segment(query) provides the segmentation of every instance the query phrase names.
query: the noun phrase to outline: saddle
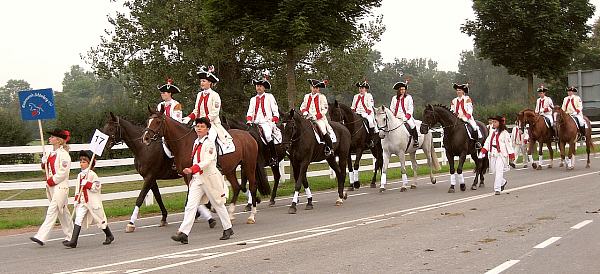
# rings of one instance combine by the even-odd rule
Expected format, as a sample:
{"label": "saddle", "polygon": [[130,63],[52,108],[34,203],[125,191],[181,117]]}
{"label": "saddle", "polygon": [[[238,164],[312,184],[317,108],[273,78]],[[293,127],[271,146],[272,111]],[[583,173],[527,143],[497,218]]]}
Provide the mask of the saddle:
{"label": "saddle", "polygon": [[468,123],[464,121],[463,121],[465,128],[467,132],[468,137],[472,140],[476,140],[477,139],[473,136],[477,136],[477,130],[471,126],[472,125]]}
{"label": "saddle", "polygon": [[[314,121],[310,121],[311,126],[315,134],[315,138],[319,144],[324,144],[323,139],[324,133],[320,130],[318,125]],[[330,136],[332,143],[336,143],[337,141],[337,139],[335,133],[331,127],[332,126],[328,125],[329,129],[331,129]]]}

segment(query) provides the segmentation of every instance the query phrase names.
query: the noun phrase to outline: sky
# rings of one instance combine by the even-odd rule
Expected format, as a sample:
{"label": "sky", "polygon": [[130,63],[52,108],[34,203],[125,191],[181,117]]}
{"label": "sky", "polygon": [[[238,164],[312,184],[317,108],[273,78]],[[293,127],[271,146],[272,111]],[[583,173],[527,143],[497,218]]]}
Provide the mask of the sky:
{"label": "sky", "polygon": [[[114,3],[108,0],[56,0],[52,1],[32,0],[21,0],[17,1],[0,1],[0,10],[4,11],[0,19],[0,36],[4,42],[0,44],[0,86],[4,86],[9,79],[26,80],[33,89],[50,88],[61,91],[64,75],[72,65],[79,65],[85,68],[90,68],[82,60],[80,56],[99,43],[104,30],[111,27],[107,20],[107,15],[114,15],[117,10],[122,10],[120,2]],[[382,6],[373,12],[383,14],[386,31],[374,48],[380,51],[384,62],[392,62],[396,58],[429,58],[438,62],[438,70],[457,71],[460,52],[474,48],[472,39],[460,32],[460,26],[468,19],[473,19],[472,0],[420,0],[416,1],[382,0]],[[590,0],[597,10],[590,24],[600,15],[600,0]]]}

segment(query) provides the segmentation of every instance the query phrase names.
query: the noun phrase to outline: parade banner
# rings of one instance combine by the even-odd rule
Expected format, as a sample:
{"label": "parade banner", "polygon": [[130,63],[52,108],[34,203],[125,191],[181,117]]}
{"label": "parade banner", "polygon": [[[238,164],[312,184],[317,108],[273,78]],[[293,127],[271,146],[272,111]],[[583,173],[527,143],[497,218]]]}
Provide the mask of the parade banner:
{"label": "parade banner", "polygon": [[22,119],[26,121],[35,120],[49,119],[53,119],[56,117],[54,100],[53,93],[52,89],[48,88],[48,89],[33,90],[29,90],[19,91],[19,98],[21,114]]}

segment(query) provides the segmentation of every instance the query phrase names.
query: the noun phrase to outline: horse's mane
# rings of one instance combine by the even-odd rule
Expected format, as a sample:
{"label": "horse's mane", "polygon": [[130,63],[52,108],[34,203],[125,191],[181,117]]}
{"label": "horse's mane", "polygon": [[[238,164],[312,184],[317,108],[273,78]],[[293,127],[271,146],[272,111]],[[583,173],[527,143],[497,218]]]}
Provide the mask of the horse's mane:
{"label": "horse's mane", "polygon": [[440,104],[436,104],[432,106],[435,107],[439,107],[444,109],[454,114],[448,106]]}
{"label": "horse's mane", "polygon": [[354,117],[355,114],[349,106],[341,103],[338,103],[339,108],[344,112],[344,116],[349,117],[347,118]]}

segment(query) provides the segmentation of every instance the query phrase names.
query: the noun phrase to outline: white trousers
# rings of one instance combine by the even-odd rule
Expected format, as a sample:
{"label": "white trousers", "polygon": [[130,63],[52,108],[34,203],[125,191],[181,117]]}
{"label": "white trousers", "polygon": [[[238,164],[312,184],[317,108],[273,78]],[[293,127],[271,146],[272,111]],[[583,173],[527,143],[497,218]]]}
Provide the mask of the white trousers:
{"label": "white trousers", "polygon": [[587,128],[587,123],[585,121],[582,113],[577,114],[573,113],[572,115],[571,113],[571,116],[576,118],[579,124],[578,126],[580,125],[584,125],[584,128]]}
{"label": "white trousers", "polygon": [[162,137],[162,146],[165,153],[169,158],[174,158],[174,156],[168,147],[167,148],[166,142],[164,137]]}
{"label": "white trousers", "polygon": [[378,133],[378,128],[375,123],[374,115],[372,114],[370,115],[364,112],[360,113],[357,114],[361,115],[363,118],[367,119],[369,128],[373,128],[374,129],[374,133]]}
{"label": "white trousers", "polygon": [[[200,205],[201,198],[206,194],[203,184],[199,184],[198,180],[192,180],[189,191],[187,203],[185,207],[184,214],[184,218],[179,228],[179,231],[189,236],[189,234],[193,226],[197,210]],[[226,230],[232,227],[231,221],[225,205],[221,203],[217,203],[210,195],[207,195],[211,204],[215,209],[219,217],[224,230]]]}
{"label": "white trousers", "polygon": [[57,218],[59,219],[66,240],[70,240],[72,235],[73,227],[73,222],[71,218],[69,210],[67,206],[69,189],[67,183],[64,182],[58,185],[50,187],[47,186],[47,192],[49,196],[50,205],[48,207],[45,219],[43,223],[34,237],[40,241],[44,242],[48,239],[48,235],[55,223]]}
{"label": "white trousers", "polygon": [[97,216],[93,215],[93,214],[85,204],[79,203],[81,204],[77,204],[77,206],[75,209],[75,219],[74,224],[81,226],[84,218],[85,218],[86,214],[90,214],[91,215],[87,217],[89,218],[93,218],[100,229],[106,229],[107,225],[107,222],[103,222],[103,220],[100,220]]}
{"label": "white trousers", "polygon": [[478,138],[482,138],[483,137],[479,127],[476,122],[474,118],[472,116],[471,119],[465,120],[468,123],[477,131],[478,137]]}
{"label": "white trousers", "polygon": [[494,169],[490,169],[495,176],[494,177],[494,191],[501,191],[501,187],[506,181],[503,176],[506,167],[505,158],[500,155],[490,155],[490,166]]}
{"label": "white trousers", "polygon": [[254,122],[262,128],[264,135],[265,141],[268,143],[272,141],[273,139],[273,135],[275,130],[277,130],[275,123],[267,121],[262,121],[260,122]]}
{"label": "white trousers", "polygon": [[552,115],[553,114],[539,114],[541,115],[549,120],[551,128],[554,124],[554,119]]}
{"label": "white trousers", "polygon": [[225,129],[221,124],[220,122],[216,123],[212,122],[214,123],[211,123],[211,127],[208,134],[209,139],[214,142],[216,140],[217,136],[223,144],[227,144],[232,141],[232,138],[230,134]]}

